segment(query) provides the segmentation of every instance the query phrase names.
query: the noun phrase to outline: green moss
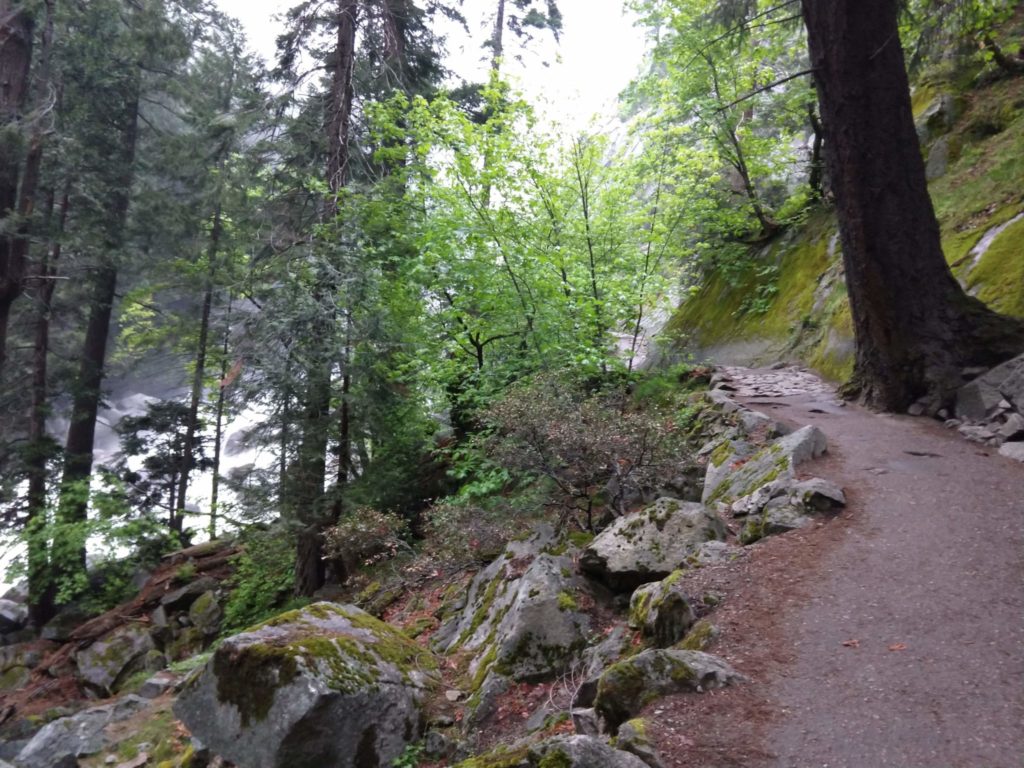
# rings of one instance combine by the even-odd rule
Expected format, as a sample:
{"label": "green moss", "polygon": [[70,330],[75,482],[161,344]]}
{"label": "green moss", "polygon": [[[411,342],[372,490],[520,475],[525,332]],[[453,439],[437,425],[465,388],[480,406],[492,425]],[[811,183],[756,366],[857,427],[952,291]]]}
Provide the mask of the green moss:
{"label": "green moss", "polygon": [[421,616],[403,629],[403,633],[409,638],[414,639],[420,636],[425,632],[434,628],[438,624],[434,618],[427,616]]}
{"label": "green moss", "polygon": [[582,549],[589,545],[594,540],[594,534],[583,531],[570,531],[567,535],[568,540],[576,547]]}
{"label": "green moss", "polygon": [[[217,694],[220,701],[232,704],[239,710],[243,725],[264,720],[273,704],[276,690],[292,682],[302,668],[319,670],[331,688],[342,693],[350,693],[375,684],[381,678],[381,662],[392,666],[408,681],[413,671],[437,672],[437,660],[395,628],[367,614],[320,602],[299,611],[287,612],[265,623],[263,627],[287,627],[287,635],[240,647],[228,645],[219,647],[213,658],[213,670],[217,680]],[[313,619],[325,620],[338,617],[345,619],[358,634],[331,633]]]}
{"label": "green moss", "polygon": [[486,755],[472,757],[456,764],[453,768],[518,768],[527,764],[528,747],[524,746],[511,749],[505,746],[501,746]]}
{"label": "green moss", "polygon": [[739,540],[742,545],[748,545],[756,542],[765,537],[765,525],[763,516],[748,519],[744,525],[740,533]]}
{"label": "green moss", "polygon": [[666,587],[671,587],[683,577],[685,573],[683,570],[675,570],[661,582]]}
{"label": "green moss", "polygon": [[505,586],[505,581],[501,573],[498,573],[488,584],[480,600],[469,627],[460,635],[455,647],[460,646],[474,634],[487,617],[501,587]]}
{"label": "green moss", "polygon": [[733,454],[732,445],[730,441],[726,439],[718,444],[709,456],[709,463],[715,467],[719,467],[727,461]]}
{"label": "green moss", "polygon": [[557,597],[559,610],[562,611],[578,611],[579,607],[578,603],[574,596],[565,590],[559,592]]}
{"label": "green moss", "polygon": [[977,296],[992,308],[999,312],[1016,316],[1024,316],[1024,219],[1020,219],[1009,226],[996,237],[975,268],[969,274],[967,284],[969,288],[977,289]]}
{"label": "green moss", "polygon": [[708,620],[702,619],[693,626],[681,642],[674,647],[682,650],[701,651],[706,650],[717,635],[717,630]]}
{"label": "green moss", "polygon": [[497,657],[498,649],[498,643],[492,640],[486,652],[478,663],[477,670],[470,684],[470,692],[475,693],[479,690],[491,669],[494,665]]}
{"label": "green moss", "polygon": [[610,726],[613,730],[617,730],[618,725],[628,719],[647,703],[657,697],[657,693],[648,690],[646,677],[641,669],[629,659],[612,665],[603,673],[598,683],[598,689],[595,701],[595,709]]}
{"label": "green moss", "polygon": [[539,762],[536,768],[572,768],[573,764],[571,757],[563,751],[559,749],[551,749]]}
{"label": "green moss", "polygon": [[233,705],[238,709],[243,727],[248,727],[251,723],[265,720],[274,702],[276,690],[291,683],[298,676],[298,663],[292,655],[279,649],[256,644],[243,648],[229,650],[222,646],[213,656],[213,669],[217,682],[217,697],[220,702]]}

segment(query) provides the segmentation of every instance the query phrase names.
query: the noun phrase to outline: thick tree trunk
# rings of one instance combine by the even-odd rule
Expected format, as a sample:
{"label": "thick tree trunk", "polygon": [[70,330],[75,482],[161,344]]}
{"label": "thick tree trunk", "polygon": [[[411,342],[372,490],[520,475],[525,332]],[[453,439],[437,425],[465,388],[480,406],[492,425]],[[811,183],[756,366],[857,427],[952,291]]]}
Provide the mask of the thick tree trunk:
{"label": "thick tree trunk", "polygon": [[931,412],[948,403],[961,381],[961,369],[968,365],[992,365],[1024,350],[1024,323],[997,315],[964,293],[952,275],[942,254],[939,230],[928,193],[922,157],[912,118],[908,82],[898,34],[896,0],[801,0],[825,133],[825,154],[837,206],[846,276],[857,341],[855,373],[850,389],[869,405],[888,410],[903,410],[922,397]]}
{"label": "thick tree trunk", "polygon": [[[7,135],[0,139],[0,218],[10,217],[18,211],[18,193],[22,159],[19,142],[13,139],[13,128],[21,119],[29,89],[33,34],[33,17],[29,11],[10,0],[0,0],[0,127]],[[0,374],[4,369],[8,324],[12,305],[24,288],[25,266],[25,248],[14,248],[18,239],[9,234],[0,236]]]}

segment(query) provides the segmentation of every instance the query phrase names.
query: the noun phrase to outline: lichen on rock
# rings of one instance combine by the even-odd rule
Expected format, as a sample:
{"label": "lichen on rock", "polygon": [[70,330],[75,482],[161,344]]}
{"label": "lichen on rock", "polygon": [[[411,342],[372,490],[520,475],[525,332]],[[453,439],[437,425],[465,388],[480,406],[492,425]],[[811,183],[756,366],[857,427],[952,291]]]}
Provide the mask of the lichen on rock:
{"label": "lichen on rock", "polygon": [[205,668],[190,681],[174,706],[176,715],[217,754],[251,768],[295,768],[325,765],[359,768],[365,765],[386,765],[423,733],[422,705],[430,688],[436,683],[436,659],[396,629],[353,606],[319,603],[293,611],[223,641]]}

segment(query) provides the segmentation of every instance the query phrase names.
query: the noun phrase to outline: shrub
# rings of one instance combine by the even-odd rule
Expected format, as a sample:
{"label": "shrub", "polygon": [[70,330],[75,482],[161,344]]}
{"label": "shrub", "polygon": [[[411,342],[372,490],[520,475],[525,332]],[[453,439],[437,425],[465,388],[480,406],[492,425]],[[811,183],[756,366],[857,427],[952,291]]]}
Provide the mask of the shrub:
{"label": "shrub", "polygon": [[656,485],[659,478],[675,474],[685,461],[684,436],[671,412],[657,407],[642,409],[632,407],[624,393],[592,394],[548,374],[511,389],[506,396],[489,408],[484,417],[494,431],[489,441],[489,456],[510,471],[547,477],[554,483],[563,512],[561,523],[582,514],[587,530],[594,530],[594,512],[600,505],[618,515],[624,514],[630,501]]}

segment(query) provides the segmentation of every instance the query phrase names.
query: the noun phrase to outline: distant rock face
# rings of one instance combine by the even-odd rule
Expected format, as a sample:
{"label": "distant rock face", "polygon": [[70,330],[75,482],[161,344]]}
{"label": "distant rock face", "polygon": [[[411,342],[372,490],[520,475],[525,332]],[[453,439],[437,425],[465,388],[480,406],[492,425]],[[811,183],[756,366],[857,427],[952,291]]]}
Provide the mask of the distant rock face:
{"label": "distant rock face", "polygon": [[741,461],[736,460],[731,449],[727,447],[710,453],[703,497],[704,503],[730,503],[739,498],[752,494],[758,489],[776,480],[789,480],[795,476],[794,470],[797,465],[822,455],[827,449],[826,436],[815,426],[806,426],[794,432],[778,439]]}
{"label": "distant rock face", "polygon": [[695,555],[706,542],[725,539],[725,526],[721,518],[701,504],[662,498],[641,512],[618,518],[586,547],[580,560],[581,569],[616,590],[628,591],[642,584],[663,578],[686,563],[688,558]]}
{"label": "distant rock face", "polygon": [[633,717],[650,701],[669,694],[685,692],[703,692],[710,689],[719,688],[743,680],[728,664],[718,657],[699,651],[651,649],[612,665],[600,676],[594,706],[608,731],[615,732],[621,724]]}
{"label": "distant rock face", "polygon": [[246,768],[295,768],[314,765],[326,768],[363,768],[367,766],[387,766],[424,733],[422,705],[429,688],[436,683],[436,662],[432,655],[395,629],[353,606],[317,603],[301,610],[287,613],[257,628],[224,640],[201,673],[188,682],[174,706],[175,713],[211,751]]}
{"label": "distant rock face", "polygon": [[108,696],[115,692],[119,684],[132,674],[145,668],[147,654],[156,648],[147,627],[126,625],[95,642],[90,646],[78,652],[75,657],[79,675],[83,682],[102,696]]}

